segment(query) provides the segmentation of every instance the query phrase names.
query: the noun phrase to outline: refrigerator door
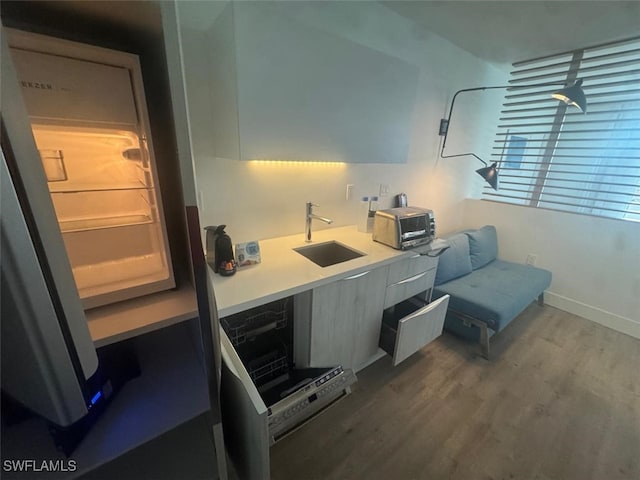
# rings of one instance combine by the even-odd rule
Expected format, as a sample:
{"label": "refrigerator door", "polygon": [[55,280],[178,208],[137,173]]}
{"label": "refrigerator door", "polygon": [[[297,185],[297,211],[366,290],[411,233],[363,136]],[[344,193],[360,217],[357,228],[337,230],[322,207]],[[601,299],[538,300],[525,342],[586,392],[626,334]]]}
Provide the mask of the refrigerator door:
{"label": "refrigerator door", "polygon": [[[2,267],[2,388],[20,402],[59,425],[68,425],[86,413],[86,392],[82,391],[86,380],[96,372],[98,362],[71,270],[46,184],[43,168],[36,150],[7,44],[2,35],[2,82],[1,86],[2,202],[1,229]],[[25,377],[38,380],[25,382]]]}
{"label": "refrigerator door", "polygon": [[88,412],[81,387],[83,380],[81,372],[76,371],[72,358],[74,346],[66,344],[63,333],[57,320],[55,292],[50,292],[29,233],[5,160],[2,153],[1,190],[2,213],[1,220],[1,300],[2,320],[1,324],[2,388],[15,399],[35,412],[60,425],[69,425]]}

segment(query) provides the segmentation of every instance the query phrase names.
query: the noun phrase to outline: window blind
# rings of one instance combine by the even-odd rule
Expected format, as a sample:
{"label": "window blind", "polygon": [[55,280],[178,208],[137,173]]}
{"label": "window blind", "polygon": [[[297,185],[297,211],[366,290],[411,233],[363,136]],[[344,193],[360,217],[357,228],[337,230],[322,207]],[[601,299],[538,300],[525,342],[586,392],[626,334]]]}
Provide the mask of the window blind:
{"label": "window blind", "polygon": [[[516,63],[513,67],[509,84],[516,88],[507,89],[492,148],[491,161],[498,161],[500,183],[498,192],[486,186],[483,192],[483,199],[640,222],[640,37],[628,40]],[[550,82],[572,83],[578,78],[583,80],[582,86],[588,101],[587,114],[550,97],[562,86],[525,87],[531,84]]]}

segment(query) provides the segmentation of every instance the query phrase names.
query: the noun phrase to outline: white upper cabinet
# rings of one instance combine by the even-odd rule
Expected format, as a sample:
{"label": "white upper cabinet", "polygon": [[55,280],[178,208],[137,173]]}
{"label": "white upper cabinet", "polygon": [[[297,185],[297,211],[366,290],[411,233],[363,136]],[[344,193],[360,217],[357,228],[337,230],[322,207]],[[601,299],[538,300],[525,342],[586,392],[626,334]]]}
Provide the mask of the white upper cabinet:
{"label": "white upper cabinet", "polygon": [[[358,24],[348,31],[331,21],[332,15],[339,17],[355,7],[349,3],[331,2],[320,4],[316,2],[232,2],[201,34],[201,41],[183,47],[200,50],[200,60],[208,65],[205,79],[210,92],[203,91],[202,84],[187,80],[187,93],[194,108],[203,109],[201,102],[210,103],[212,112],[209,134],[216,156],[246,160],[259,159],[301,161],[326,161],[364,163],[406,163],[410,143],[411,125],[419,75],[419,67],[367,44],[366,34],[359,35]],[[358,7],[366,15],[369,1]]]}

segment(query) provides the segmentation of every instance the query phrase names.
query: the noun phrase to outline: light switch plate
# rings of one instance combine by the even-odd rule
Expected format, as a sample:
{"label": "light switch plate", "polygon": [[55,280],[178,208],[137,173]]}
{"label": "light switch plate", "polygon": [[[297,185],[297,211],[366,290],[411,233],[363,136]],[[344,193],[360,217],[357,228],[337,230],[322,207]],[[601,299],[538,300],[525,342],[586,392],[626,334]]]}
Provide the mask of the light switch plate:
{"label": "light switch plate", "polygon": [[347,184],[346,187],[346,192],[345,197],[347,201],[350,200],[351,200],[354,186],[354,184]]}

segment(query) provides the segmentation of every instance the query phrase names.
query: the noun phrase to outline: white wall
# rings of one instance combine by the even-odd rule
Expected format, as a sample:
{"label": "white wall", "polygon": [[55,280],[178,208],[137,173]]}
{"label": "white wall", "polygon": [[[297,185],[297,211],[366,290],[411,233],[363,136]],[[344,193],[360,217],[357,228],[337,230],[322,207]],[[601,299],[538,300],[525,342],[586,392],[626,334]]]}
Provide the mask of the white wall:
{"label": "white wall", "polygon": [[537,254],[537,266],[550,270],[553,275],[552,284],[545,298],[547,303],[636,337],[640,339],[640,223],[636,223],[540,209],[470,199],[465,202],[463,222],[468,227],[478,227],[490,223],[497,227],[499,240],[499,257],[505,260],[525,262],[528,254]]}
{"label": "white wall", "polygon": [[[440,118],[446,116],[453,92],[462,88],[504,84],[507,75],[434,34],[424,31],[375,2],[323,3],[321,11],[314,12],[308,8],[303,12],[305,21],[324,26],[327,30],[417,65],[420,69],[419,88],[411,123],[411,141],[407,163],[399,165],[365,164],[253,163],[215,157],[212,132],[233,131],[233,114],[226,125],[215,125],[211,109],[216,92],[212,91],[211,78],[219,65],[211,64],[209,48],[214,22],[225,5],[220,2],[180,2],[184,40],[187,88],[194,142],[196,179],[203,225],[225,223],[234,242],[261,239],[303,231],[305,201],[320,203],[317,213],[333,218],[336,226],[357,223],[358,197],[377,193],[380,183],[389,184],[391,196],[381,199],[381,208],[391,207],[392,194],[407,192],[411,204],[431,208],[435,211],[439,234],[492,223],[498,227],[501,259],[523,262],[529,253],[536,254],[538,265],[553,271],[553,283],[546,297],[548,303],[640,338],[640,225],[617,221],[475,200],[464,200],[479,197],[483,181],[473,171],[482,165],[472,158],[438,159],[441,139],[437,133]],[[463,94],[457,100],[446,154],[472,151],[487,159],[499,102],[495,95],[486,92]],[[355,184],[353,200],[344,199],[346,184]],[[315,224],[314,228],[327,228],[322,224]]]}
{"label": "white wall", "polygon": [[[217,67],[209,61],[208,45],[220,8],[197,2],[180,2],[187,89],[193,137],[197,188],[200,192],[201,224],[206,225],[223,223],[234,242],[246,241],[302,232],[304,228],[304,203],[310,200],[318,204],[317,213],[334,219],[334,226],[356,224],[359,200],[362,195],[378,194],[380,182],[390,185],[390,195],[381,199],[381,208],[391,207],[394,193],[407,192],[410,204],[434,209],[440,232],[451,231],[463,227],[463,200],[469,191],[478,191],[483,180],[473,172],[482,164],[471,158],[438,160],[440,140],[438,129],[440,118],[446,114],[453,93],[460,88],[504,83],[505,74],[441,38],[419,28],[376,2],[329,2],[305,4],[301,16],[335,34],[411,63],[420,68],[418,92],[411,120],[411,131],[408,161],[401,165],[367,163],[363,164],[263,163],[238,161],[216,157],[211,132],[229,125],[214,125],[211,109],[211,73]],[[480,94],[466,102],[456,102],[456,114],[463,128],[452,127],[447,149],[449,154],[479,148],[477,138],[488,138],[483,128],[467,128],[471,122],[476,126],[492,125],[498,103],[492,103],[492,108],[482,108],[489,98]],[[345,200],[346,184],[354,184],[353,200]],[[326,228],[324,224],[316,223],[314,229]]]}

